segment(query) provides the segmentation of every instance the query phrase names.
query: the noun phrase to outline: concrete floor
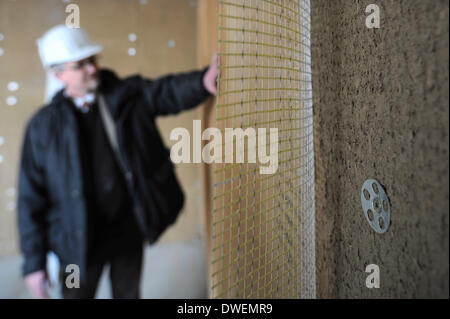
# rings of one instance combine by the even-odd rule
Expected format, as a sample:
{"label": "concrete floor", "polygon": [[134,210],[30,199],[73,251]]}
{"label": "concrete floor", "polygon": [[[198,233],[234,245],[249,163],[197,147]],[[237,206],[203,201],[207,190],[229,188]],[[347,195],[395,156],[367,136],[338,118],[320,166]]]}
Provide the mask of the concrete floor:
{"label": "concrete floor", "polygon": [[[142,298],[147,299],[173,298],[186,299],[207,298],[207,270],[204,240],[194,239],[189,241],[162,244],[150,246],[145,249],[143,273],[141,288]],[[21,269],[22,257],[18,255],[0,259],[0,299],[27,299],[32,297],[28,291],[21,276]],[[106,266],[100,281],[96,297],[100,299],[111,299],[111,294],[108,271]],[[60,298],[60,286],[49,290],[49,295],[53,298]]]}

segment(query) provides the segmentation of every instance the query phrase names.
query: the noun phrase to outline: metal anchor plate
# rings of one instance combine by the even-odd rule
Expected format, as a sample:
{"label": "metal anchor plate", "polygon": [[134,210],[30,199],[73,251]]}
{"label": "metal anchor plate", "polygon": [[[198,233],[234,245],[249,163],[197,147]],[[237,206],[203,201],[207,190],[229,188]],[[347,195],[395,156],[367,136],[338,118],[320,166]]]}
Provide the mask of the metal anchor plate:
{"label": "metal anchor plate", "polygon": [[367,179],[364,183],[361,189],[361,201],[363,210],[366,218],[369,224],[376,232],[381,234],[385,233],[388,229],[390,225],[390,217],[391,213],[390,204],[387,196],[383,188],[377,180],[371,179]]}

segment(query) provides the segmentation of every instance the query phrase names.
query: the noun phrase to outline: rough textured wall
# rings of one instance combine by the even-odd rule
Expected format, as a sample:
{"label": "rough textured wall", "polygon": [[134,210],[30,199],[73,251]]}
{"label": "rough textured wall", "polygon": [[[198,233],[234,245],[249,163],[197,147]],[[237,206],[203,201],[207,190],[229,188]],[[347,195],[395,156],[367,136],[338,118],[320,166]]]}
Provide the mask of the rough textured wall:
{"label": "rough textured wall", "polygon": [[[449,297],[449,226],[448,221],[449,197],[449,121],[449,49],[448,44],[449,2],[445,0],[347,1],[312,0],[312,49],[315,126],[317,215],[317,297],[366,298]],[[375,233],[366,222],[361,206],[360,191],[363,182],[369,178],[376,178],[384,186],[391,203],[391,226],[388,232],[382,235]],[[381,29],[367,29],[365,8],[373,2],[381,8]],[[380,267],[381,287],[377,289],[367,289],[365,267],[373,263]]]}

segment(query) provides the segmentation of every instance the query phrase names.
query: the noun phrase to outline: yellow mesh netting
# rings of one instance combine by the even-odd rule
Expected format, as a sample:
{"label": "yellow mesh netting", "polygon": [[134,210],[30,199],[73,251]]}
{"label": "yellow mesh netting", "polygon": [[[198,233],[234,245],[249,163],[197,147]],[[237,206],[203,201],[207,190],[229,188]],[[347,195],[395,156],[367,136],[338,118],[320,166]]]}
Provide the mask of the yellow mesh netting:
{"label": "yellow mesh netting", "polygon": [[212,224],[212,265],[211,292],[213,298],[315,298],[314,190],[313,119],[310,56],[310,0],[229,0],[220,2],[219,27],[219,50],[220,64],[219,91],[216,108],[216,125],[223,133],[226,128],[267,128],[267,143],[269,143],[269,128],[278,128],[278,170],[273,174],[261,174],[259,169],[264,164],[254,163],[214,164],[214,204]]}

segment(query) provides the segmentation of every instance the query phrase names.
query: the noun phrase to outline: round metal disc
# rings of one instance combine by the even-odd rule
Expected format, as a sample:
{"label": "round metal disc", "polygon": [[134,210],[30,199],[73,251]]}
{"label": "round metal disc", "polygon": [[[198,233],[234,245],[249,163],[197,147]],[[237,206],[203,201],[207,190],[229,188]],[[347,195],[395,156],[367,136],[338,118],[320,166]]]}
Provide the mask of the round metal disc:
{"label": "round metal disc", "polygon": [[378,181],[373,179],[369,179],[364,182],[361,191],[361,200],[362,206],[366,219],[371,227],[378,233],[382,234],[386,232],[390,225],[390,204],[387,196],[383,188]]}

